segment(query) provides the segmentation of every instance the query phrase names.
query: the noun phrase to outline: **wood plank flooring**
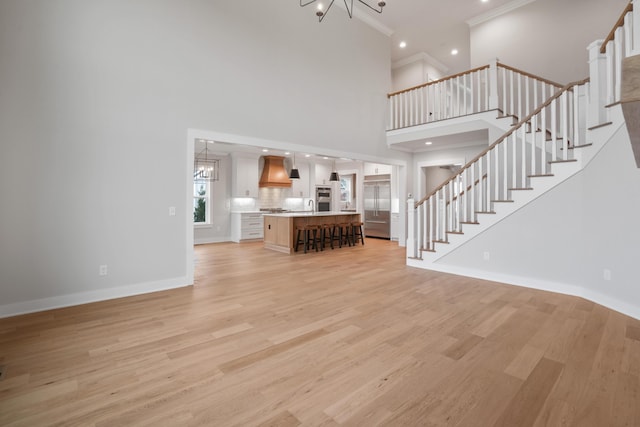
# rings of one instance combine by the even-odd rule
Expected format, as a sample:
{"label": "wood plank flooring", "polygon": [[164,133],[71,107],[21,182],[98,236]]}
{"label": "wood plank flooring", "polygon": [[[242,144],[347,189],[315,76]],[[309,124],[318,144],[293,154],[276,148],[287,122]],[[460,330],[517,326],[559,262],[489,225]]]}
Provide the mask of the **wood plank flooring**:
{"label": "wood plank flooring", "polygon": [[640,426],[640,322],[583,299],[411,268],[404,265],[404,250],[391,242],[367,239],[366,245],[291,256],[265,250],[260,243],[196,246],[197,267],[194,287],[131,297],[0,320],[0,426],[569,426]]}

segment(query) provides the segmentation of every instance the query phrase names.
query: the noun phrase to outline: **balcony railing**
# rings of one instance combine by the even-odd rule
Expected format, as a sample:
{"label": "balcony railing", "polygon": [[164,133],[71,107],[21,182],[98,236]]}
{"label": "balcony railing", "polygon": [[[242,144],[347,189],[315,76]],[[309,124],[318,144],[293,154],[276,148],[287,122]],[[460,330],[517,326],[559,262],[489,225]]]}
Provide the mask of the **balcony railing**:
{"label": "balcony railing", "polygon": [[526,116],[541,103],[562,87],[562,85],[503,64],[494,61],[491,64],[388,95],[390,112],[388,130],[392,130],[425,124],[437,121],[493,110],[497,111],[499,116],[511,116],[518,120]]}

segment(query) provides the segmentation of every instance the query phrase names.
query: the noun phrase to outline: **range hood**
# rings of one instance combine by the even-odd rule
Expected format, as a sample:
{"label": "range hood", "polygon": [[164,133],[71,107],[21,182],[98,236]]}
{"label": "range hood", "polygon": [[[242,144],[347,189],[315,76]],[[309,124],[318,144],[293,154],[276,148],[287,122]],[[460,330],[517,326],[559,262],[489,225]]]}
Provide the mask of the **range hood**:
{"label": "range hood", "polygon": [[284,165],[284,157],[276,156],[263,156],[264,161],[264,165],[261,177],[259,183],[260,188],[266,187],[289,188],[293,185],[292,184],[286,171]]}

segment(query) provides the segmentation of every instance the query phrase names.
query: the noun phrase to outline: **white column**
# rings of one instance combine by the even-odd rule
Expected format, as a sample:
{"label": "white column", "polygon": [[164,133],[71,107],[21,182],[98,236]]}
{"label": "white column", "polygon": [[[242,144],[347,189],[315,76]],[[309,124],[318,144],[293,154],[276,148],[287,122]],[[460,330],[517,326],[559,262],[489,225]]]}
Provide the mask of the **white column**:
{"label": "white column", "polygon": [[416,235],[415,212],[415,201],[410,193],[407,202],[407,229],[406,252],[406,257],[417,257],[416,247]]}
{"label": "white column", "polygon": [[489,110],[497,109],[499,105],[498,84],[498,68],[497,66],[498,62],[497,58],[490,62],[489,71]]}
{"label": "white column", "polygon": [[590,44],[587,49],[589,53],[590,87],[587,115],[587,127],[592,127],[603,123],[605,119],[606,76],[606,55],[599,53],[604,40],[597,40]]}

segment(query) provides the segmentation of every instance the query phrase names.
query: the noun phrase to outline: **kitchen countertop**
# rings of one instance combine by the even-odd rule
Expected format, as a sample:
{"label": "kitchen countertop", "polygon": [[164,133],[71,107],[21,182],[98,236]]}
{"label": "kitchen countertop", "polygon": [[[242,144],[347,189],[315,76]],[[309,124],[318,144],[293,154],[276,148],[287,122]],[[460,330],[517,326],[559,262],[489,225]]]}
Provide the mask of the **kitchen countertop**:
{"label": "kitchen countertop", "polygon": [[310,212],[296,212],[274,213],[267,213],[263,214],[266,216],[283,217],[287,218],[306,217],[313,217],[334,216],[341,216],[353,214],[356,212],[342,212],[338,211],[324,212],[314,212],[308,211]]}

